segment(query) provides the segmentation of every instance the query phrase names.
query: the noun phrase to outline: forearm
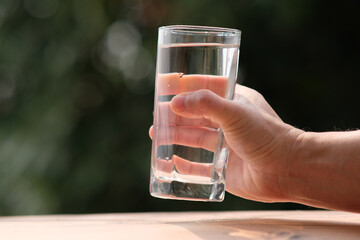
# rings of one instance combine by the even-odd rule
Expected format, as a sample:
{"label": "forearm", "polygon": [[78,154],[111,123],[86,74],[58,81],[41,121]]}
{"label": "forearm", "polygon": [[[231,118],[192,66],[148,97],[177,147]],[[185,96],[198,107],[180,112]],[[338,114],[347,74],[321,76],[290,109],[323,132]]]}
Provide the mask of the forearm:
{"label": "forearm", "polygon": [[360,212],[360,131],[353,131],[351,132],[304,133],[298,140],[297,151],[296,158],[289,162],[288,169],[288,176],[289,182],[287,188],[289,200],[296,202],[317,207],[341,210],[357,212]]}

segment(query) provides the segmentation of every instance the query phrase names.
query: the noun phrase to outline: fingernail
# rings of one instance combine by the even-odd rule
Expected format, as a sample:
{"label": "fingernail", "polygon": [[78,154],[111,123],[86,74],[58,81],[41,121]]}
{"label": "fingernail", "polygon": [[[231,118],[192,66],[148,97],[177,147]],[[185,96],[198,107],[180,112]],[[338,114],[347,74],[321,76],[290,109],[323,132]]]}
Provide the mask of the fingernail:
{"label": "fingernail", "polygon": [[184,111],[185,109],[185,104],[186,96],[189,94],[187,93],[182,93],[177,95],[172,99],[171,103],[171,107],[175,110],[179,112]]}

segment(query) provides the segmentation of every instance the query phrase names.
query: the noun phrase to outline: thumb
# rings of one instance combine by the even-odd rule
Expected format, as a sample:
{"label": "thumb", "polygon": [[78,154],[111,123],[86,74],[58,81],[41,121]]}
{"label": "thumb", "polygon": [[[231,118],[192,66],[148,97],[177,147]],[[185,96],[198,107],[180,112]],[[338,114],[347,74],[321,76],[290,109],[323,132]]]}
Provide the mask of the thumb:
{"label": "thumb", "polygon": [[173,111],[177,114],[187,118],[201,118],[203,117],[209,119],[214,122],[218,123],[222,128],[225,128],[242,116],[245,109],[240,104],[236,104],[232,101],[223,98],[208,90],[199,90],[199,91],[184,93],[179,94],[174,97],[171,102],[171,107]]}

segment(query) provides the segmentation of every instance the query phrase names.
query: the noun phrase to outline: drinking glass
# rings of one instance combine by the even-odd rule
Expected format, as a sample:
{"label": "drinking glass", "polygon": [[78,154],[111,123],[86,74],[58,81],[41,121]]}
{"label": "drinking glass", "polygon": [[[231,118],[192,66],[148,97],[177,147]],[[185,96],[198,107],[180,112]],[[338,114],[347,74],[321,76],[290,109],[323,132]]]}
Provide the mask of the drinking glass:
{"label": "drinking glass", "polygon": [[187,118],[177,115],[172,111],[170,103],[172,98],[180,93],[191,92],[202,89],[207,89],[224,98],[232,100],[234,93],[238,71],[239,51],[241,31],[234,29],[198,26],[173,25],[159,28],[155,93],[154,106],[154,120],[152,137],[153,141],[152,149],[150,189],[151,195],[160,198],[205,201],[223,201],[225,193],[225,174],[228,157],[228,148],[222,131],[217,124],[205,118]]}

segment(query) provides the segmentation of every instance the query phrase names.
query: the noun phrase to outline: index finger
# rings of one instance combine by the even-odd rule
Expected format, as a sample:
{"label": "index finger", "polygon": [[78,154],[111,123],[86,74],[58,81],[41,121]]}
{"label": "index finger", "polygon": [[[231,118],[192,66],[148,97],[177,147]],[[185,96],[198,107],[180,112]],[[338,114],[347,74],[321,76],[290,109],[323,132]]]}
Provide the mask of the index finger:
{"label": "index finger", "polygon": [[225,97],[226,90],[227,88],[228,78],[223,76],[211,75],[190,74],[176,73],[169,73],[165,74],[157,74],[157,92],[159,96],[168,95],[176,95],[183,92],[191,92],[202,89],[208,89],[213,92],[222,97]]}

